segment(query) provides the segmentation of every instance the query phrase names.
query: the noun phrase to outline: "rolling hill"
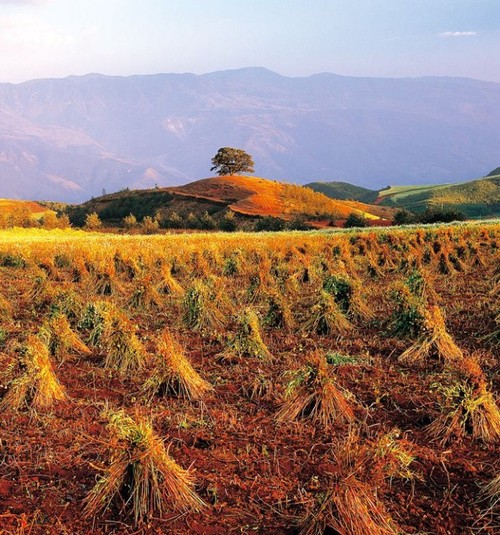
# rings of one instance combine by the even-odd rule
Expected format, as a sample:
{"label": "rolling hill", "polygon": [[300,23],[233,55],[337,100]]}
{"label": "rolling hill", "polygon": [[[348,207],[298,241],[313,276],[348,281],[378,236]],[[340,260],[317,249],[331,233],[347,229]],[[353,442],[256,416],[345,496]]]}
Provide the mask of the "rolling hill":
{"label": "rolling hill", "polygon": [[354,185],[346,182],[336,181],[332,181],[330,182],[315,182],[304,185],[333,199],[346,200],[353,200],[368,203],[372,203],[380,196],[378,191]]}
{"label": "rolling hill", "polygon": [[29,201],[8,199],[0,199],[0,227],[3,227],[5,222],[11,220],[16,224],[22,224],[24,220],[28,220],[39,219],[49,212],[55,212],[48,207],[33,201]]}
{"label": "rolling hill", "polygon": [[215,217],[221,217],[229,210],[243,218],[269,216],[289,220],[298,217],[314,222],[318,226],[327,225],[333,220],[337,221],[344,220],[353,212],[375,223],[386,224],[391,220],[394,210],[388,207],[371,205],[355,201],[333,200],[322,194],[305,187],[256,177],[242,176],[225,176],[199,180],[182,186],[131,191],[127,190],[93,199],[72,209],[69,215],[75,223],[82,223],[86,213],[97,212],[105,222],[117,224],[129,214],[135,215],[139,220],[146,216],[154,216],[158,214],[162,220],[167,220],[175,214],[187,219],[191,214],[199,218],[206,212]]}
{"label": "rolling hill", "polygon": [[500,216],[500,176],[492,176],[490,177],[459,184],[405,187],[393,187],[379,192],[379,197],[376,202],[381,205],[403,208],[418,213],[430,209],[452,209],[463,213],[468,217],[495,217]]}
{"label": "rolling hill", "polygon": [[221,146],[240,147],[253,156],[257,174],[300,184],[317,180],[349,178],[358,185],[377,190],[388,183],[445,182],[479,175],[483,169],[493,167],[500,159],[500,84],[457,78],[385,79],[347,77],[326,73],[292,79],[258,67],[200,75],[180,74],[116,77],[95,74],[57,79],[36,80],[19,84],[0,84],[0,197],[80,202],[107,191],[180,185],[206,174],[212,157]]}
{"label": "rolling hill", "polygon": [[379,191],[370,190],[342,182],[323,182],[307,184],[306,186],[314,190],[319,191],[334,199],[342,199],[349,198],[371,203],[380,206],[386,206],[398,209],[405,209],[417,213],[421,213],[429,209],[438,209],[453,210],[464,213],[468,218],[483,217],[500,217],[500,167],[482,178],[460,183],[437,184],[401,185],[389,186]]}

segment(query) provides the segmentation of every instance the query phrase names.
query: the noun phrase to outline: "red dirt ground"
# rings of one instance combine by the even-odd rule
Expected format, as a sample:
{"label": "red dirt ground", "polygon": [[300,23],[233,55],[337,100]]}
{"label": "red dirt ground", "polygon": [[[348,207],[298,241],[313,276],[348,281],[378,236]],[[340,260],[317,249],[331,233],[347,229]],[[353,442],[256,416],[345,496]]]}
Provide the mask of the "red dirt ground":
{"label": "red dirt ground", "polygon": [[[102,365],[102,355],[95,349],[91,356],[61,362],[55,370],[70,397],[49,412],[0,413],[0,534],[182,534],[221,535],[241,533],[297,535],[302,520],[339,471],[335,455],[346,439],[349,430],[342,425],[325,428],[305,420],[277,425],[275,415],[282,400],[288,370],[299,367],[307,355],[317,348],[355,356],[357,362],[336,368],[337,382],[355,396],[361,441],[399,429],[400,436],[411,442],[415,459],[411,467],[416,476],[412,481],[396,478],[379,490],[384,504],[401,529],[412,534],[465,535],[481,528],[483,534],[495,534],[489,518],[481,516],[480,488],[498,473],[498,450],[492,445],[474,442],[471,436],[444,446],[430,440],[425,427],[439,414],[432,386],[443,378],[443,367],[438,361],[423,371],[399,365],[396,358],[409,344],[387,335],[391,306],[385,290],[402,276],[388,272],[381,278],[365,279],[364,291],[376,316],[372,322],[358,321],[349,336],[306,335],[298,328],[292,331],[264,329],[264,338],[276,359],[270,364],[251,358],[238,358],[231,362],[217,358],[225,346],[224,337],[203,336],[179,326],[180,305],[167,296],[163,309],[151,311],[129,309],[145,347],[152,352],[154,336],[166,327],[176,333],[193,365],[216,389],[201,402],[189,402],[173,397],[159,398],[148,407],[137,393],[148,370],[129,380],[120,380]],[[135,528],[130,517],[119,512],[115,504],[96,520],[82,518],[82,502],[110,458],[105,446],[108,434],[101,412],[106,404],[151,417],[155,430],[170,446],[169,452],[178,463],[196,473],[197,489],[207,506],[202,512],[153,518]],[[489,267],[478,266],[464,273],[434,277],[447,319],[448,330],[465,353],[477,356],[494,392],[500,387],[497,353],[482,337],[492,329]],[[10,339],[22,339],[28,330],[35,333],[50,305],[37,305],[25,297],[32,283],[27,269],[0,267],[0,293],[14,305],[14,322],[3,324]],[[295,311],[300,326],[302,316],[307,313],[306,298],[317,290],[315,281],[301,283],[302,301]],[[50,277],[54,284],[67,287],[67,271],[54,271]],[[265,393],[252,396],[252,385],[258,377],[265,383]],[[80,283],[71,283],[80,293],[86,290]],[[0,397],[7,391],[0,383]]]}

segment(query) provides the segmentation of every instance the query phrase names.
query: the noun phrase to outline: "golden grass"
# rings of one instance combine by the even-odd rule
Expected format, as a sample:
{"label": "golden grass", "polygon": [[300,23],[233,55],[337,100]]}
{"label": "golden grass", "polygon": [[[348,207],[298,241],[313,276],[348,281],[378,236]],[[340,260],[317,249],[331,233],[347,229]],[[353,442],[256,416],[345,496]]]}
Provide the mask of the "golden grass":
{"label": "golden grass", "polygon": [[348,475],[329,488],[318,510],[304,520],[301,535],[325,535],[327,528],[342,535],[398,535],[402,533],[390,516],[385,507],[378,497],[375,490],[367,484],[359,480],[353,475]]}
{"label": "golden grass", "polygon": [[259,318],[254,310],[247,306],[238,316],[236,321],[237,325],[237,329],[236,333],[229,341],[227,347],[222,354],[223,358],[235,356],[240,357],[255,357],[264,361],[272,361],[274,358],[264,342],[262,338]]}
{"label": "golden grass", "polygon": [[163,517],[167,511],[198,511],[205,505],[194,489],[194,477],[189,471],[182,468],[171,458],[161,439],[153,431],[151,423],[142,419],[134,420],[121,411],[107,413],[110,436],[111,462],[105,474],[86,497],[84,513],[88,517],[93,517],[107,509],[113,501],[119,502],[120,514],[131,513],[136,525],[143,519],[153,516]]}
{"label": "golden grass", "polygon": [[352,405],[352,395],[339,387],[330,371],[325,357],[322,353],[316,352],[309,357],[306,365],[295,372],[289,373],[292,377],[286,387],[285,394],[285,399],[276,415],[276,421],[283,423],[293,421],[299,418],[308,418],[325,426],[329,426],[339,422],[350,423],[356,419]]}
{"label": "golden grass", "polygon": [[204,398],[205,394],[213,390],[212,385],[200,377],[185,355],[183,349],[178,341],[174,338],[170,332],[164,331],[159,341],[157,351],[157,362],[154,370],[143,385],[142,391],[149,399],[158,394],[166,394],[171,393],[189,399],[199,399]]}
{"label": "golden grass", "polygon": [[474,439],[487,443],[500,443],[500,411],[491,392],[487,390],[485,383],[481,381],[478,385],[474,385],[465,379],[460,379],[448,386],[438,385],[438,391],[442,397],[441,415],[428,426],[428,433],[444,445],[455,439],[459,439],[469,435]]}
{"label": "golden grass", "polygon": [[89,355],[91,352],[87,346],[73,330],[66,316],[61,313],[56,313],[50,318],[42,328],[45,334],[47,344],[51,352],[59,361],[63,361],[69,358],[73,355]]}
{"label": "golden grass", "polygon": [[463,354],[450,335],[447,331],[444,318],[440,308],[436,305],[432,305],[423,310],[423,332],[415,343],[411,346],[399,356],[399,362],[408,365],[421,365],[425,364],[430,356],[434,354],[445,362],[450,363],[459,361],[463,359]]}
{"label": "golden grass", "polygon": [[67,396],[64,388],[56,377],[47,346],[38,336],[30,335],[19,357],[19,362],[14,361],[9,369],[3,370],[2,375],[7,377],[7,392],[0,403],[0,410],[11,409],[17,411],[26,406],[34,410],[51,408],[56,402],[65,400]]}

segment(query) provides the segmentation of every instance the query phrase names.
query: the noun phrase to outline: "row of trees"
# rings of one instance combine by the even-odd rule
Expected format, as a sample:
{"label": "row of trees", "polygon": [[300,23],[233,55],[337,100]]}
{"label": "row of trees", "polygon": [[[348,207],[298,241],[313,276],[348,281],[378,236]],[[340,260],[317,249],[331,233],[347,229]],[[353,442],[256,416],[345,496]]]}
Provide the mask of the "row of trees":
{"label": "row of trees", "polygon": [[[220,217],[214,217],[206,211],[200,216],[190,213],[185,217],[173,211],[167,218],[146,216],[140,220],[132,213],[122,219],[122,226],[129,232],[138,232],[148,234],[156,233],[163,229],[219,230],[224,231],[236,231],[241,227],[235,217],[235,213],[228,210]],[[403,210],[396,213],[392,224],[399,225],[405,224],[447,222],[464,220],[465,216],[459,212],[448,210],[429,210],[422,214],[414,214]],[[260,217],[254,221],[252,225],[246,225],[244,230],[264,231],[309,230],[314,229],[303,216],[299,215],[290,220],[270,216]],[[369,227],[371,222],[361,215],[353,212],[347,218],[343,224],[344,228]],[[93,231],[99,230],[103,224],[98,214],[94,212],[86,215],[84,229]],[[44,228],[57,228],[56,225]]]}

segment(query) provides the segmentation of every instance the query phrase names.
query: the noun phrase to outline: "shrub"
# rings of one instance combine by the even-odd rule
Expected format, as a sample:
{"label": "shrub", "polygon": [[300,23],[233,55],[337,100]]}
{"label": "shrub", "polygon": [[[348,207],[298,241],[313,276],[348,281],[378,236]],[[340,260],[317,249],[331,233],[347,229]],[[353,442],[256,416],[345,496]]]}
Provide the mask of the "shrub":
{"label": "shrub", "polygon": [[393,223],[395,225],[400,225],[411,224],[416,222],[417,218],[414,214],[408,211],[409,210],[401,209],[403,210],[399,210],[394,214]]}
{"label": "shrub", "polygon": [[220,230],[228,232],[232,232],[236,230],[237,228],[237,224],[235,220],[235,216],[234,212],[228,211],[224,214],[224,216],[220,221],[219,226]]}
{"label": "shrub", "polygon": [[357,214],[353,211],[347,218],[344,224],[344,228],[367,227],[369,226],[369,221],[364,216]]}
{"label": "shrub", "polygon": [[282,231],[285,227],[285,221],[280,218],[270,216],[266,216],[257,220],[255,224],[255,230],[259,232],[262,231]]}
{"label": "shrub", "polygon": [[94,212],[86,215],[85,219],[84,228],[91,231],[96,230],[102,227],[102,222],[99,216],[96,212]]}
{"label": "shrub", "polygon": [[418,215],[416,219],[418,223],[425,223],[423,224],[433,223],[458,221],[462,221],[466,220],[465,214],[453,209],[443,209],[429,208],[423,213]]}
{"label": "shrub", "polygon": [[125,228],[130,230],[131,229],[135,228],[138,224],[136,216],[132,214],[128,214],[130,215],[124,217],[123,220],[123,224]]}
{"label": "shrub", "polygon": [[145,216],[142,221],[140,225],[140,229],[142,233],[149,234],[153,234],[159,231],[159,224],[158,219],[154,218],[150,216]]}

